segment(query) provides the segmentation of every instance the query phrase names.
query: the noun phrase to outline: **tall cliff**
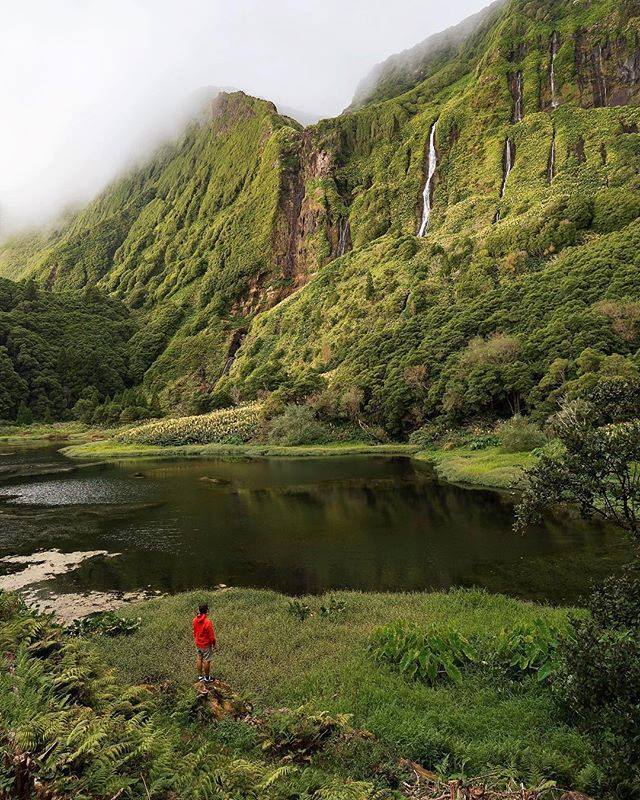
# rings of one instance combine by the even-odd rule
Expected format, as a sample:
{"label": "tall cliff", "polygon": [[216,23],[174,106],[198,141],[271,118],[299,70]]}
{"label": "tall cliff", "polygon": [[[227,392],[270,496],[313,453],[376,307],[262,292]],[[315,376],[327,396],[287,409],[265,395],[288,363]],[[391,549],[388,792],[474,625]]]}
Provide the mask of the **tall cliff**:
{"label": "tall cliff", "polygon": [[[0,254],[0,267],[9,278],[31,274],[50,289],[77,287],[92,283],[125,300],[143,322],[149,341],[148,360],[138,377],[150,391],[159,391],[166,407],[181,407],[195,390],[207,406],[276,391],[289,398],[311,397],[328,415],[366,417],[400,433],[442,413],[458,418],[523,410],[546,414],[564,389],[602,370],[638,371],[640,200],[640,3],[636,0],[513,0],[493,6],[438,48],[418,46],[403,73],[401,57],[376,72],[356,98],[353,111],[304,129],[269,103],[238,93],[220,94],[205,117],[143,167],[120,180],[48,238],[9,243]],[[426,194],[431,209],[425,236],[419,236]]]}

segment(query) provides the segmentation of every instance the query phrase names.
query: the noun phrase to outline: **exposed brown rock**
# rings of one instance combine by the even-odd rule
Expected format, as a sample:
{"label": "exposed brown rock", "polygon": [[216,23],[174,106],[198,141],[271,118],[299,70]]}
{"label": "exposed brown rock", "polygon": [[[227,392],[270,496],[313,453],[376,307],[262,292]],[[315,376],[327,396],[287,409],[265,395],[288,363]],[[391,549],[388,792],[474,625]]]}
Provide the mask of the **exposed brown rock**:
{"label": "exposed brown rock", "polygon": [[523,74],[520,69],[516,72],[509,72],[507,76],[509,89],[512,100],[512,111],[511,122],[515,124],[521,121],[524,113],[523,102]]}

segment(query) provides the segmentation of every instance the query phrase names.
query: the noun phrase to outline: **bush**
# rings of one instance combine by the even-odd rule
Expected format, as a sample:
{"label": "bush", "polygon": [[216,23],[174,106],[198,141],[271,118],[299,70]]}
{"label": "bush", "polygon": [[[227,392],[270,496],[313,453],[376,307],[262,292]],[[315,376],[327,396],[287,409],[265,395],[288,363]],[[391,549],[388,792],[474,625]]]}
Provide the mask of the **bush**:
{"label": "bush", "polygon": [[273,444],[285,445],[290,446],[327,443],[331,439],[328,428],[316,419],[312,409],[304,405],[288,405],[283,413],[273,418],[269,426],[268,435],[268,441]]}
{"label": "bush", "polygon": [[312,613],[309,605],[297,599],[289,601],[287,610],[289,614],[297,618],[300,622],[304,622]]}
{"label": "bush", "polygon": [[321,617],[328,617],[336,615],[343,615],[346,611],[346,603],[343,601],[339,601],[332,597],[327,605],[321,605],[319,612]]}
{"label": "bush", "polygon": [[612,577],[608,579],[592,593],[588,600],[588,606],[596,623],[602,628],[640,630],[640,561],[627,566],[621,576]]}
{"label": "bush", "polygon": [[413,625],[406,625],[402,623],[393,623],[374,632],[369,645],[369,651],[377,663],[392,665],[409,678],[426,682],[432,685],[443,679],[448,679],[456,683],[461,680],[461,668],[477,661],[477,652],[468,640],[456,631],[448,628],[432,627],[424,631]]}
{"label": "bush", "polygon": [[343,731],[347,727],[349,716],[344,714],[333,717],[326,712],[309,714],[304,707],[293,710],[285,708],[274,710],[265,716],[259,735],[262,741],[262,749],[286,761],[301,762],[308,762],[315,753],[322,749],[329,738],[335,733]]}
{"label": "bush", "polygon": [[161,446],[177,446],[191,444],[200,444],[217,443],[236,444],[248,441],[258,433],[261,422],[260,408],[257,404],[215,411],[210,414],[162,420],[131,429],[117,436],[117,440],[128,443],[156,445]]}
{"label": "bush", "polygon": [[112,637],[123,635],[131,635],[140,627],[140,618],[124,618],[112,611],[105,612],[95,612],[73,622],[64,629],[69,636],[84,636],[101,635]]}
{"label": "bush", "polygon": [[527,452],[546,444],[546,438],[543,432],[527,419],[519,415],[515,415],[512,419],[506,421],[501,424],[498,429],[498,436],[502,449],[508,453]]}
{"label": "bush", "polygon": [[409,437],[409,443],[424,448],[430,448],[434,446],[442,434],[442,428],[434,423],[428,423],[412,432]]}
{"label": "bush", "polygon": [[496,654],[497,662],[508,670],[512,678],[521,678],[527,675],[535,675],[538,681],[542,682],[559,670],[558,649],[564,633],[543,619],[539,618],[530,623],[517,626],[508,631],[502,631],[498,643]]}
{"label": "bush", "polygon": [[636,564],[626,570],[622,577],[610,579],[588,599],[590,618],[573,620],[573,636],[561,647],[562,665],[554,687],[557,698],[565,708],[570,720],[589,734],[597,747],[598,759],[605,776],[604,790],[613,796],[623,798],[640,796],[640,567]]}
{"label": "bush", "polygon": [[468,444],[470,450],[476,451],[498,446],[500,443],[500,439],[497,435],[491,434],[486,434],[473,437]]}

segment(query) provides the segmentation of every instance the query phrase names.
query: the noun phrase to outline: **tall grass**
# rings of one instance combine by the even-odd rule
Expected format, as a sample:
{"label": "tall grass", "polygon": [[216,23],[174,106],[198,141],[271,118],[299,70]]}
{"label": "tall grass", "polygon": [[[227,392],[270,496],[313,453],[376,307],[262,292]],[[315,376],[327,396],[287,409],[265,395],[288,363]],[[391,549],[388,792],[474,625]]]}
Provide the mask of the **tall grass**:
{"label": "tall grass", "polygon": [[212,670],[242,693],[251,693],[257,708],[308,705],[314,710],[353,714],[353,725],[369,729],[397,753],[433,768],[446,761],[448,769],[480,774],[497,767],[529,783],[545,777],[586,790],[589,783],[582,777],[591,761],[588,743],[560,720],[548,688],[539,684],[534,678],[516,682],[483,669],[467,670],[461,682],[430,686],[410,680],[391,669],[376,665],[366,649],[373,630],[400,619],[410,623],[447,625],[472,641],[498,636],[503,628],[534,622],[538,617],[561,625],[566,619],[566,610],[552,609],[478,591],[422,594],[368,594],[342,591],[331,595],[346,605],[343,614],[323,616],[316,612],[329,598],[303,598],[315,613],[302,622],[288,611],[288,599],[269,591],[231,589],[218,593],[199,591],[163,598],[136,607],[131,613],[142,617],[141,629],[125,642],[99,642],[104,657],[125,680],[170,679],[185,685],[193,680],[193,649],[190,630],[191,615],[200,599],[208,599],[219,639]]}

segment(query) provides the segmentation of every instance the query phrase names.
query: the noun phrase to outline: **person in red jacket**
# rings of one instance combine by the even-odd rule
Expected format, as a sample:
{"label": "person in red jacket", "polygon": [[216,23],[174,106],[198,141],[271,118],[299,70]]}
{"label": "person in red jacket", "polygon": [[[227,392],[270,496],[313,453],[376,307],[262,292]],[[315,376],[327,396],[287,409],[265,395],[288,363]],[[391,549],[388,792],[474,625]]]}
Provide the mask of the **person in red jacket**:
{"label": "person in red jacket", "polygon": [[209,610],[206,602],[199,605],[198,615],[193,619],[193,632],[196,649],[196,666],[199,676],[198,680],[206,684],[213,682],[210,676],[210,666],[213,650],[216,645],[216,638],[213,624],[207,615]]}

